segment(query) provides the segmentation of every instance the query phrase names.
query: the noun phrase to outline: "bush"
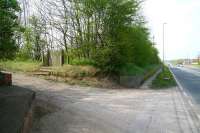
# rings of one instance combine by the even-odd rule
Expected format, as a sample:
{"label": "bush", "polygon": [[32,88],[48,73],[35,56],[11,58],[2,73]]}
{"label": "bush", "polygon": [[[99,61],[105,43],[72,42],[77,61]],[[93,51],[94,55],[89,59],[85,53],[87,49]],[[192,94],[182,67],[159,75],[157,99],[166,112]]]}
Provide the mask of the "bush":
{"label": "bush", "polygon": [[95,66],[95,62],[93,60],[89,59],[83,59],[85,58],[81,59],[74,59],[71,61],[71,65],[90,65]]}
{"label": "bush", "polygon": [[133,64],[130,63],[125,65],[120,69],[120,75],[122,75],[125,76],[123,75],[128,76],[132,76],[144,74],[144,69],[141,68]]}

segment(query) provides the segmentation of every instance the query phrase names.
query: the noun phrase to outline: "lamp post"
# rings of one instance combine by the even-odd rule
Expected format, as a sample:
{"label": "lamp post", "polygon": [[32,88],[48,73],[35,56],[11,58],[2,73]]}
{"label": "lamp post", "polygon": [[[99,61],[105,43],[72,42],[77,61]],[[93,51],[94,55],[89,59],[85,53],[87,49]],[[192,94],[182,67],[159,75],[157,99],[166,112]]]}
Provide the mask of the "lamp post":
{"label": "lamp post", "polygon": [[165,25],[168,23],[163,23],[163,69],[164,71],[164,67],[165,57]]}
{"label": "lamp post", "polygon": [[153,45],[155,45],[155,36],[153,34],[152,39]]}

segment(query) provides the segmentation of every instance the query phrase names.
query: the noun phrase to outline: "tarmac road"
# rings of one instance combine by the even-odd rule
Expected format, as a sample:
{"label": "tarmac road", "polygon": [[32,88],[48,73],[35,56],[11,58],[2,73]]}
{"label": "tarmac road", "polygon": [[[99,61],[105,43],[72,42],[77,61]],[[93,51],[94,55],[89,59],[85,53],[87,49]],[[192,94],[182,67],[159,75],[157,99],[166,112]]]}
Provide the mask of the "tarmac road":
{"label": "tarmac road", "polygon": [[200,105],[200,69],[187,67],[172,67],[171,69],[174,74],[179,82],[180,82],[181,86],[182,86],[186,93],[190,93],[188,94],[193,98],[194,102],[198,105]]}

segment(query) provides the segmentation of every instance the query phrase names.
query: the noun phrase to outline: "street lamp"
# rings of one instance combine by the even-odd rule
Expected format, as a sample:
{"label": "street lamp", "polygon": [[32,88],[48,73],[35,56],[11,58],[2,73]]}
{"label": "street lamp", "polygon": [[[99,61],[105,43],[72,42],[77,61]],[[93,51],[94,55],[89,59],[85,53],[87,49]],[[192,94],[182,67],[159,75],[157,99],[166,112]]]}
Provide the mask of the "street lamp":
{"label": "street lamp", "polygon": [[153,45],[155,45],[155,36],[153,34],[152,39]]}
{"label": "street lamp", "polygon": [[164,71],[164,67],[165,57],[165,25],[168,23],[163,23],[163,69]]}

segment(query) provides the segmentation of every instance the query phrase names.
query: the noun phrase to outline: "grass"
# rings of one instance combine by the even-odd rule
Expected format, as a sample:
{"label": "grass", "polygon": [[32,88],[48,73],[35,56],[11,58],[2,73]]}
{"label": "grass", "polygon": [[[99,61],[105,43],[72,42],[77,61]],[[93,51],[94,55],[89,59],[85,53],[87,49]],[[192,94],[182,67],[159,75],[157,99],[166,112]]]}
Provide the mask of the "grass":
{"label": "grass", "polygon": [[46,69],[51,73],[47,76],[45,76],[45,79],[56,81],[66,82],[68,84],[73,85],[90,86],[98,87],[102,88],[111,88],[116,85],[115,84],[114,82],[110,81],[108,77],[106,77],[102,76],[99,69],[95,67],[88,65],[63,65],[65,66],[55,67],[48,67],[44,68]]}
{"label": "grass", "polygon": [[102,78],[99,76],[100,70],[97,68],[93,66],[89,65],[68,65],[60,66],[54,67],[56,66],[48,67],[42,67],[42,65],[40,62],[26,61],[22,61],[16,60],[12,61],[8,60],[9,61],[0,61],[0,70],[10,71],[15,72],[21,72],[34,74],[34,72],[39,73],[41,72],[42,74],[42,68],[44,72],[46,71],[50,73],[51,74],[44,75],[40,75],[42,76],[46,79],[58,81],[63,81],[69,84],[74,85],[91,86],[95,86],[99,87],[104,86],[110,86],[110,85],[107,79]]}
{"label": "grass", "polygon": [[195,68],[200,68],[200,64],[192,64],[192,66],[197,67]]}
{"label": "grass", "polygon": [[28,61],[19,61],[13,60],[15,61],[11,61],[7,60],[9,61],[0,61],[0,69],[4,70],[13,71],[29,72],[31,72],[35,71],[39,69],[41,65],[42,64],[38,62]]}
{"label": "grass", "polygon": [[168,67],[165,67],[164,70],[165,71],[163,71],[159,74],[157,76],[152,82],[152,88],[157,89],[168,88],[176,86],[176,81],[175,81],[173,76]]}

